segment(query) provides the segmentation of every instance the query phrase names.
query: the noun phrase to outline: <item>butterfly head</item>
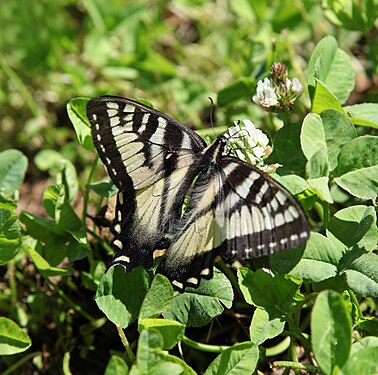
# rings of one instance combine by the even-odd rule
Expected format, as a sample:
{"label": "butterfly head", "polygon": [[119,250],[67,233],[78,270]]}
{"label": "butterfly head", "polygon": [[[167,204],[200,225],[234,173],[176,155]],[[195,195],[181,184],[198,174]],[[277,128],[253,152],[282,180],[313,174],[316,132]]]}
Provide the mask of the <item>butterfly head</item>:
{"label": "butterfly head", "polygon": [[222,135],[217,137],[215,141],[203,150],[202,154],[204,155],[203,159],[207,165],[209,163],[211,164],[215,164],[219,161],[218,160],[224,153],[227,148],[228,141],[226,137]]}

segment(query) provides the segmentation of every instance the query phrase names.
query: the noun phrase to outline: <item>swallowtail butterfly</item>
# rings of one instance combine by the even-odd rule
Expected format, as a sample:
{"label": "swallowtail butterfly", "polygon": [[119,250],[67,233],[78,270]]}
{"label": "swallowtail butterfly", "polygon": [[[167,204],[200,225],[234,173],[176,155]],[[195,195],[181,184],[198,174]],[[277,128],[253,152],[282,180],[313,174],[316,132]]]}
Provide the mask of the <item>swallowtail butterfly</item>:
{"label": "swallowtail butterfly", "polygon": [[[153,264],[153,252],[157,249],[168,249],[158,267],[158,271],[168,277],[176,288],[182,290],[187,286],[197,287],[201,278],[211,278],[214,258],[219,254],[226,259],[236,259],[257,257],[300,246],[308,239],[310,230],[307,218],[301,206],[285,188],[259,169],[227,154],[227,137],[219,136],[210,146],[196,133],[165,114],[130,99],[108,96],[91,99],[87,105],[87,116],[91,124],[93,140],[98,153],[118,191],[115,218],[111,228],[114,238],[111,244],[117,253],[110,265],[122,264],[128,271],[140,265],[150,269]],[[183,200],[191,189],[190,201],[185,213],[181,219]]]}

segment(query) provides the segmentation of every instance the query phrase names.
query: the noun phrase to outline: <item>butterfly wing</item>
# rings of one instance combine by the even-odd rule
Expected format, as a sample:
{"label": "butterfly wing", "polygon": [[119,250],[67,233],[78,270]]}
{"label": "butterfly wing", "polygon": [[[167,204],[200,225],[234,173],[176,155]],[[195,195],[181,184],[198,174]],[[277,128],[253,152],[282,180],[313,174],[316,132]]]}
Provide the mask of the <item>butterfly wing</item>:
{"label": "butterfly wing", "polygon": [[117,198],[116,215],[112,228],[114,238],[112,245],[117,250],[112,264],[122,263],[128,270],[138,265],[151,267],[153,250],[163,244],[174,221],[180,217],[183,199],[197,171],[195,167],[197,158],[205,146],[205,142],[194,132],[168,116],[142,104],[123,98],[107,96],[91,99],[87,105],[87,116],[91,124],[94,145],[112,180],[119,190]]}
{"label": "butterfly wing", "polygon": [[223,228],[225,239],[222,245],[222,255],[228,259],[243,259],[272,254],[282,250],[298,247],[306,242],[309,236],[310,228],[307,217],[302,207],[286,189],[271,177],[257,168],[233,157],[226,157],[221,159],[222,178],[227,181],[223,199],[218,207],[222,207],[227,214],[227,219]]}
{"label": "butterfly wing", "polygon": [[221,255],[228,259],[236,259],[256,257],[299,246],[307,240],[310,229],[305,213],[300,205],[287,190],[262,171],[238,159],[231,157],[224,157],[219,159],[218,163],[201,172],[194,187],[188,211],[177,228],[166,255],[159,267],[159,271],[167,276],[177,288],[182,289],[188,286],[197,286],[201,277],[212,278],[212,267],[214,259],[217,255]]}

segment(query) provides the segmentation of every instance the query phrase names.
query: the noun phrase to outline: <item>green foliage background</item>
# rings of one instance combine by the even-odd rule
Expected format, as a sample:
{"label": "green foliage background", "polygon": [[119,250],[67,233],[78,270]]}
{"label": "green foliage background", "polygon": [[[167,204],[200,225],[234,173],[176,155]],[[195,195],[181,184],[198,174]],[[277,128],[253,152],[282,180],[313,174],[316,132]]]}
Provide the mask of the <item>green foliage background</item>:
{"label": "green foliage background", "polygon": [[[377,315],[378,277],[376,214],[378,179],[377,29],[378,5],[376,0],[336,2],[224,0],[134,1],[66,0],[27,2],[17,0],[0,3],[0,117],[0,374],[58,373],[159,374],[163,372],[219,374],[272,373],[271,366],[328,374],[377,373],[378,323]],[[143,100],[210,138],[214,133],[209,127],[210,97],[216,101],[215,132],[221,133],[236,120],[248,118],[270,135],[275,150],[268,161],[282,164],[275,177],[300,199],[310,217],[314,232],[305,248],[284,252],[267,259],[245,262],[237,272],[220,263],[221,272],[195,290],[177,294],[165,277],[140,268],[126,275],[118,266],[103,274],[112,253],[106,231],[92,224],[85,214],[95,216],[114,191],[97,162],[85,116],[86,98],[105,94],[120,95]],[[286,63],[290,77],[297,77],[306,89],[291,114],[271,114],[251,102],[258,80],[267,76],[274,61]],[[273,274],[260,270],[270,264]]]}

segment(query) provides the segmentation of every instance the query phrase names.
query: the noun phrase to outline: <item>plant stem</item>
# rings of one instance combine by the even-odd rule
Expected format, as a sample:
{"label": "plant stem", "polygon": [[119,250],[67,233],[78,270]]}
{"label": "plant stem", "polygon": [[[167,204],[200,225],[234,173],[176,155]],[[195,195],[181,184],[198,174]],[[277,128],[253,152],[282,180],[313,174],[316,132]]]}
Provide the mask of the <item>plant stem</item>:
{"label": "plant stem", "polygon": [[319,367],[314,366],[309,364],[303,364],[298,362],[284,361],[277,361],[273,362],[273,367],[282,367],[295,369],[299,370],[303,370],[317,374],[324,374]]}
{"label": "plant stem", "polygon": [[130,347],[130,345],[128,340],[123,330],[120,325],[116,324],[115,324],[118,334],[124,347],[126,351],[128,365],[132,365],[135,361],[135,356]]}
{"label": "plant stem", "polygon": [[[296,352],[296,344],[295,340],[293,336],[291,336],[290,339],[290,343],[289,350],[290,356],[294,364],[295,363],[299,363],[298,358]],[[299,375],[299,371],[296,369],[294,369],[295,374]]]}
{"label": "plant stem", "polygon": [[17,312],[15,311],[17,304],[17,284],[15,274],[16,270],[16,266],[12,260],[9,264],[8,270],[9,278],[9,284],[11,292],[11,298],[12,302],[10,306],[10,312],[11,312],[10,316],[14,315]]}
{"label": "plant stem", "polygon": [[0,55],[0,68],[9,79],[16,88],[25,101],[28,106],[35,117],[41,115],[39,106],[35,100],[34,100],[33,96],[27,87],[20,78],[17,74],[7,63],[4,56]]}
{"label": "plant stem", "polygon": [[282,115],[282,119],[285,127],[285,125],[290,125],[291,121],[290,116],[290,114],[286,112],[283,112]]}
{"label": "plant stem", "polygon": [[206,352],[216,353],[220,353],[229,348],[229,346],[213,345],[205,344],[197,342],[185,336],[183,336],[182,341],[184,343],[188,346],[192,347],[192,348]]}
{"label": "plant stem", "polygon": [[80,314],[84,317],[89,321],[93,323],[95,320],[93,317],[84,310],[83,310],[81,306],[77,304],[66,295],[64,293],[59,287],[51,282],[49,282],[49,284],[59,296],[60,297],[71,307],[78,313]]}
{"label": "plant stem", "polygon": [[357,298],[355,294],[352,290],[348,289],[350,290],[347,291],[350,297],[351,301],[356,307],[358,310],[358,317],[359,319],[363,317],[363,315],[360,308],[360,303]]}
{"label": "plant stem", "polygon": [[114,249],[102,238],[93,231],[87,227],[86,226],[86,231],[92,235],[96,240],[100,242],[102,247],[106,250],[107,254],[114,254]]}
{"label": "plant stem", "polygon": [[91,0],[83,0],[83,4],[91,19],[94,25],[96,30],[101,33],[104,33],[106,30],[106,28],[104,20],[95,2]]}
{"label": "plant stem", "polygon": [[323,219],[324,227],[327,229],[330,218],[330,216],[329,203],[324,201],[322,202],[323,212]]}
{"label": "plant stem", "polygon": [[84,196],[83,207],[82,220],[85,226],[86,219],[86,215],[87,213],[89,194],[90,184],[93,178],[94,173],[96,169],[99,157],[96,153],[96,156],[92,165],[89,176],[88,175],[88,180],[85,187]]}
{"label": "plant stem", "polygon": [[238,296],[241,300],[245,300],[242,292],[239,286],[238,281],[236,276],[232,271],[221,258],[217,262],[222,272],[224,273],[231,283],[233,287],[234,292],[238,294]]}
{"label": "plant stem", "polygon": [[307,352],[311,352],[311,343],[301,331],[299,328],[299,320],[300,316],[298,315],[297,314],[296,319],[288,315],[286,317],[289,327],[289,335],[301,341],[301,343]]}
{"label": "plant stem", "polygon": [[41,352],[33,352],[31,353],[25,354],[20,360],[13,364],[9,367],[3,372],[2,371],[1,375],[9,375],[13,373],[17,373],[17,369],[34,357],[41,354]]}

